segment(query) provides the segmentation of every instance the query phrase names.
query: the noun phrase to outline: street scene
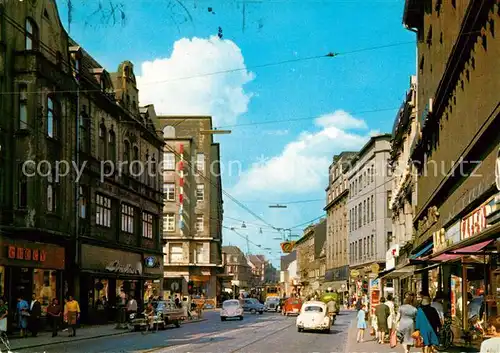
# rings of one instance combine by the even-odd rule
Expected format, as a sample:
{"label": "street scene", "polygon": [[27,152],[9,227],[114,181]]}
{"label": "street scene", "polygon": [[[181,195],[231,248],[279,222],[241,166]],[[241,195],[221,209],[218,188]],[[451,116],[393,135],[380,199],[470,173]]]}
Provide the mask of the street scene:
{"label": "street scene", "polygon": [[4,0],[0,4],[0,352],[15,353],[119,353],[360,353],[467,352],[500,353],[500,49],[499,36],[500,0]]}

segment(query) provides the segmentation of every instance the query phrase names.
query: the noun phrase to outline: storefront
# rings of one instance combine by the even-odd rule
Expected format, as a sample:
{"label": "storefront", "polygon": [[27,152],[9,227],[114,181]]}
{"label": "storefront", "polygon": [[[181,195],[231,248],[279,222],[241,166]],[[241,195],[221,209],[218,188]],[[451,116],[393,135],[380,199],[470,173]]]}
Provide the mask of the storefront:
{"label": "storefront", "polygon": [[349,266],[341,266],[343,267],[334,268],[326,271],[325,276],[325,281],[323,285],[323,289],[327,289],[330,288],[334,291],[338,292],[340,295],[340,299],[342,304],[346,298],[347,300],[348,292]]}
{"label": "storefront", "polygon": [[127,296],[133,296],[141,307],[143,305],[145,296],[159,296],[161,288],[160,279],[162,275],[161,258],[152,256],[83,244],[81,262],[80,291],[82,318],[83,322],[98,323],[103,323],[116,320],[118,307],[126,303]]}
{"label": "storefront", "polygon": [[[10,308],[15,308],[17,304],[17,299],[21,297],[30,302],[33,294],[37,297],[42,306],[42,321],[46,315],[46,309],[54,297],[62,301],[63,271],[65,267],[65,248],[56,245],[41,243],[37,243],[3,237],[0,240],[0,294],[6,298]],[[9,329],[15,329],[14,310],[9,310]]]}

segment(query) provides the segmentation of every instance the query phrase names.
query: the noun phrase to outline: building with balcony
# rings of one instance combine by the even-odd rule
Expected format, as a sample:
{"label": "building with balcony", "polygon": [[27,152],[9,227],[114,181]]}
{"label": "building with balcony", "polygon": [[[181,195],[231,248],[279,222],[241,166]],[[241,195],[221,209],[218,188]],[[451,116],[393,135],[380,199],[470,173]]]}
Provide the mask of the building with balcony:
{"label": "building with balcony", "polygon": [[[0,287],[11,308],[20,294],[27,299],[35,292],[45,308],[50,300],[73,294],[81,304],[83,322],[108,319],[101,313],[97,314],[98,303],[104,296],[111,306],[117,304],[117,297],[134,294],[140,304],[144,296],[152,295],[155,287],[159,288],[162,269],[159,219],[161,214],[162,198],[158,175],[153,172],[160,155],[163,140],[156,134],[151,118],[138,112],[138,95],[132,63],[124,61],[115,73],[109,73],[67,34],[61,23],[55,0],[39,2],[6,2],[0,6],[0,19],[3,29],[0,34],[2,45],[0,71],[3,77],[0,83],[2,92],[16,92],[0,97],[4,113],[13,118],[0,120],[0,242],[7,250],[0,257]],[[133,163],[152,167],[153,173],[136,173],[128,167]]]}
{"label": "building with balcony", "polygon": [[157,118],[157,126],[162,130],[165,143],[162,161],[164,201],[163,217],[164,265],[165,290],[172,291],[173,287],[183,294],[187,294],[187,283],[192,281],[194,293],[210,298],[215,298],[220,290],[216,275],[222,271],[222,193],[219,159],[220,155],[219,144],[213,141],[213,136],[208,133],[212,128],[212,118],[204,116],[177,117],[173,116],[162,116]]}
{"label": "building with balcony", "polygon": [[326,238],[326,262],[325,287],[330,287],[334,290],[339,291],[343,291],[347,290],[348,282],[349,263],[348,254],[348,216],[347,203],[349,190],[348,183],[347,174],[358,152],[343,152],[333,157],[333,161],[329,168],[329,184],[326,190],[326,205],[324,209],[327,213],[326,224],[327,231]]}
{"label": "building with balcony", "polygon": [[[500,233],[500,225],[497,221],[498,191],[495,182],[500,142],[500,109],[498,93],[500,89],[498,62],[500,50],[500,40],[497,31],[500,15],[500,4],[495,0],[475,1],[460,0],[452,1],[426,1],[406,0],[403,20],[405,26],[417,34],[417,117],[418,133],[410,153],[417,172],[417,200],[413,223],[415,230],[413,257],[420,258],[431,250],[432,254],[425,257],[426,261],[416,273],[417,289],[428,293],[432,296],[439,290],[443,292],[453,307],[459,307],[463,310],[452,312],[454,325],[468,329],[468,316],[460,314],[468,311],[467,291],[473,295],[495,296],[500,278],[494,257],[483,256],[492,246],[495,251],[495,241]],[[495,321],[496,304],[493,299],[486,307],[486,322]]]}
{"label": "building with balcony", "polygon": [[372,137],[358,153],[347,175],[349,188],[347,205],[349,224],[349,263],[351,269],[355,269],[358,275],[350,281],[356,284],[356,288],[350,288],[359,294],[362,280],[369,275],[377,275],[380,268],[384,267],[386,253],[392,243],[392,211],[389,207],[389,202],[391,198],[392,182],[389,165],[392,134],[383,134]]}

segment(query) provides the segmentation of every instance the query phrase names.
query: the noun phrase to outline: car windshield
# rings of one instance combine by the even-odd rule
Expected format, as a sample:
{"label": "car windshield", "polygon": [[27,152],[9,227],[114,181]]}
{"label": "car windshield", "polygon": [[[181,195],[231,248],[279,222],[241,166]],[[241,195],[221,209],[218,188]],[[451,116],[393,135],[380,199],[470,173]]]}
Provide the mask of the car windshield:
{"label": "car windshield", "polygon": [[312,306],[306,306],[304,310],[306,312],[323,312],[323,308],[319,306],[315,306],[311,305]]}
{"label": "car windshield", "polygon": [[275,297],[271,297],[273,298],[267,298],[267,300],[265,301],[270,302],[279,302],[279,298]]}
{"label": "car windshield", "polygon": [[223,303],[223,308],[234,308],[239,306],[239,302],[235,301],[227,301]]}
{"label": "car windshield", "polygon": [[256,299],[252,298],[254,299],[251,299],[249,300],[251,304],[260,304],[260,302]]}

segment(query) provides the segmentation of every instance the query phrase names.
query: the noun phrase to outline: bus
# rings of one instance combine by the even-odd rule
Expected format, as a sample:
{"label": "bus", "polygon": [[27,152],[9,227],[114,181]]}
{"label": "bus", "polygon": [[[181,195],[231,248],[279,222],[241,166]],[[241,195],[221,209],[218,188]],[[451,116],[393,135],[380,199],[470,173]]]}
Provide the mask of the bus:
{"label": "bus", "polygon": [[264,300],[270,297],[280,297],[280,290],[279,286],[275,285],[265,285],[265,296]]}

